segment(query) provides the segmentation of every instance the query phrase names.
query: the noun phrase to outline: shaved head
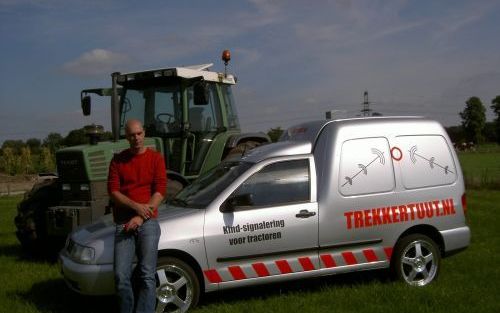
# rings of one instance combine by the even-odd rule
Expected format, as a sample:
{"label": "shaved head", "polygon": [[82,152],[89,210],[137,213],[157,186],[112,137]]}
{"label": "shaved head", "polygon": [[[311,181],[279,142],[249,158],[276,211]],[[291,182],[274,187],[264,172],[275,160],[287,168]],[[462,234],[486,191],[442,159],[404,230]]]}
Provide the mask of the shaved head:
{"label": "shaved head", "polygon": [[144,144],[145,134],[144,128],[143,130],[142,122],[136,119],[131,119],[126,121],[125,128],[125,134],[126,138],[129,143],[131,151],[136,154],[140,154],[146,151]]}
{"label": "shaved head", "polygon": [[129,119],[131,120],[127,120],[125,126],[125,130],[126,134],[129,133],[132,128],[134,128],[139,127],[142,131],[143,129],[142,123],[140,120],[136,119]]}

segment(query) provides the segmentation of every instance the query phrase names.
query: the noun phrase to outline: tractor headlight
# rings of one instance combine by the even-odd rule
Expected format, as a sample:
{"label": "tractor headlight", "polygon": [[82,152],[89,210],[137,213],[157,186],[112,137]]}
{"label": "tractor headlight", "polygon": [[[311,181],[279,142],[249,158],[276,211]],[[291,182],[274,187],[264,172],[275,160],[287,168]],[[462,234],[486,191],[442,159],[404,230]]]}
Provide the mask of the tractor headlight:
{"label": "tractor headlight", "polygon": [[77,262],[82,263],[89,264],[93,262],[95,256],[95,252],[94,248],[89,247],[81,245],[77,243],[72,240],[71,239],[67,246],[67,251],[71,258]]}
{"label": "tractor headlight", "polygon": [[80,187],[80,191],[89,191],[90,189],[90,188],[89,184],[81,184]]}
{"label": "tractor headlight", "polygon": [[63,185],[62,183],[62,190],[65,191],[70,191],[71,189],[71,185],[69,184],[64,183]]}

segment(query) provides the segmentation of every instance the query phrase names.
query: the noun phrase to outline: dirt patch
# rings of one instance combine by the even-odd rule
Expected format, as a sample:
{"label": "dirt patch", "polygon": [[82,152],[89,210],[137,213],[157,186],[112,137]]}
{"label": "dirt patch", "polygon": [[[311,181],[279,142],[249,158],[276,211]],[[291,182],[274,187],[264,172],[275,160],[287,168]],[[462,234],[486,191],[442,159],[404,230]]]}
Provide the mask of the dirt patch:
{"label": "dirt patch", "polygon": [[0,195],[10,195],[21,194],[31,189],[34,184],[38,179],[38,175],[21,175],[13,176],[2,174],[0,172]]}

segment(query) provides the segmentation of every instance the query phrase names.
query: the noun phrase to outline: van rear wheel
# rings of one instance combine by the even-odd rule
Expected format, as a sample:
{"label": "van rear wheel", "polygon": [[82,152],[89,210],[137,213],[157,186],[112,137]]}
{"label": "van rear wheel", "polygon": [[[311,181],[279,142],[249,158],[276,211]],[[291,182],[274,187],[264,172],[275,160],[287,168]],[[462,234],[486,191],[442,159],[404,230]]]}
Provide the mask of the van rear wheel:
{"label": "van rear wheel", "polygon": [[184,262],[176,258],[171,257],[159,258],[156,275],[157,281],[156,296],[157,298],[156,313],[171,312],[185,312],[196,305],[199,299],[200,291],[200,284],[196,275],[192,268]]}
{"label": "van rear wheel", "polygon": [[403,281],[412,286],[423,286],[427,285],[437,278],[440,267],[441,256],[437,245],[433,240],[426,236],[421,234],[413,234],[403,238],[396,244],[392,268],[393,274],[396,278]]}

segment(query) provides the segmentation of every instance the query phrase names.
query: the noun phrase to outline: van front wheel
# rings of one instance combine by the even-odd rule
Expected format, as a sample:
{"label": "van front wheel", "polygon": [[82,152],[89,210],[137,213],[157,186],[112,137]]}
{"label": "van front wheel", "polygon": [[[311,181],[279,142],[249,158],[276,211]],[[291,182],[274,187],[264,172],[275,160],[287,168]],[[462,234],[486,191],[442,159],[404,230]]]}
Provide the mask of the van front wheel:
{"label": "van front wheel", "polygon": [[432,282],[437,277],[440,266],[441,257],[437,245],[433,240],[426,236],[421,234],[413,234],[403,238],[396,244],[392,268],[393,274],[398,279],[403,281],[412,286],[424,286]]}
{"label": "van front wheel", "polygon": [[194,307],[198,301],[200,293],[200,285],[197,276],[191,267],[184,262],[176,258],[170,257],[167,257],[158,259],[157,274],[156,272],[157,283],[156,294],[157,298],[156,313],[171,312],[185,312]]}

